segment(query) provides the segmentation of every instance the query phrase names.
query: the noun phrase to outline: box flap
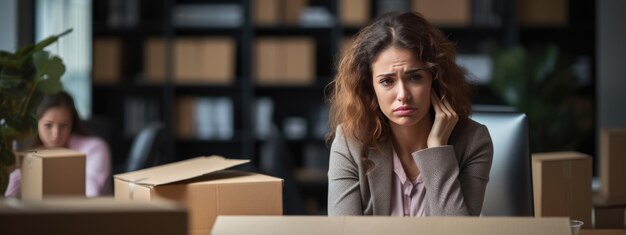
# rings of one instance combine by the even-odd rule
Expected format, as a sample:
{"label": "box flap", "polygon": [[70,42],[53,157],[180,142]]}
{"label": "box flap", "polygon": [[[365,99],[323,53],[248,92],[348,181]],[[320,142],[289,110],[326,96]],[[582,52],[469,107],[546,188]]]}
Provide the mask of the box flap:
{"label": "box flap", "polygon": [[166,184],[193,178],[239,165],[249,162],[249,160],[229,159],[219,156],[212,156],[208,157],[204,156],[154,167],[126,173],[114,175],[116,179],[141,185],[153,186]]}
{"label": "box flap", "polygon": [[532,155],[533,162],[534,161],[556,161],[569,160],[573,160],[584,159],[588,157],[590,158],[590,156],[579,152],[572,151],[569,151],[565,152],[558,152],[540,153],[536,153]]}
{"label": "box flap", "polygon": [[24,153],[33,157],[37,157],[41,158],[44,157],[48,158],[61,157],[71,157],[84,156],[85,154],[71,149],[61,148],[47,148],[45,149],[35,149],[27,151]]}

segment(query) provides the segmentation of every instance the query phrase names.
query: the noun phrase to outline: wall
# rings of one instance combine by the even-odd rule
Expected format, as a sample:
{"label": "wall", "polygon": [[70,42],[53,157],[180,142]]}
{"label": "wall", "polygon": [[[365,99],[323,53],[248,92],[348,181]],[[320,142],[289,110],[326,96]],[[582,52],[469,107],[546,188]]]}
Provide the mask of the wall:
{"label": "wall", "polygon": [[17,44],[17,33],[16,29],[17,23],[17,5],[16,0],[4,0],[0,2],[0,16],[2,16],[0,20],[0,38],[0,50],[13,52],[16,48]]}
{"label": "wall", "polygon": [[597,94],[597,122],[598,131],[602,128],[619,127],[626,128],[626,106],[624,102],[626,99],[626,47],[624,43],[626,42],[626,27],[623,26],[626,21],[626,15],[623,11],[626,7],[626,1],[618,0],[601,0],[597,2],[597,15],[598,19],[597,32]]}

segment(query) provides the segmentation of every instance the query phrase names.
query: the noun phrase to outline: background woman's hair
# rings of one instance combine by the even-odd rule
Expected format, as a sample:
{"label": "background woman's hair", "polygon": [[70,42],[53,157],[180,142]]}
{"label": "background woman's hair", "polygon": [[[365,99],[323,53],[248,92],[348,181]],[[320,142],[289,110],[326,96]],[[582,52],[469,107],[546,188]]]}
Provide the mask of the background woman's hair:
{"label": "background woman's hair", "polygon": [[[36,117],[38,122],[47,111],[52,108],[56,108],[61,107],[65,109],[70,112],[71,120],[71,133],[74,134],[84,135],[88,135],[88,133],[85,129],[79,117],[77,110],[76,110],[73,98],[67,93],[65,91],[61,91],[57,93],[50,95],[45,95],[38,107],[36,111]],[[37,131],[31,143],[30,144],[30,148],[38,147],[43,146],[41,139]]]}
{"label": "background woman's hair", "polygon": [[367,164],[367,149],[373,148],[380,150],[379,145],[390,137],[390,130],[387,119],[384,114],[380,111],[373,86],[371,65],[376,56],[386,49],[392,47],[409,50],[419,60],[428,66],[433,78],[433,85],[438,87],[440,96],[444,95],[461,118],[466,118],[471,111],[470,90],[463,71],[455,62],[456,52],[456,45],[448,40],[442,32],[427,21],[419,13],[408,12],[404,13],[390,13],[380,16],[365,27],[358,33],[352,45],[345,53],[339,62],[335,79],[329,84],[330,92],[328,100],[330,104],[330,115],[329,119],[330,131],[327,136],[327,142],[331,142],[339,125],[347,137],[355,140],[363,144],[362,159]]}

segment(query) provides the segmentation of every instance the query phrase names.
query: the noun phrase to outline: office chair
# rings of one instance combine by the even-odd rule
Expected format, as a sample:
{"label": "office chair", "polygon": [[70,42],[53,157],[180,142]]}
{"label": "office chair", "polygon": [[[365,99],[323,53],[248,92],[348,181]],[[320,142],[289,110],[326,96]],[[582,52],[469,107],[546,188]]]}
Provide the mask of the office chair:
{"label": "office chair", "polygon": [[532,183],[531,158],[529,147],[528,125],[527,116],[523,113],[499,110],[483,111],[479,108],[475,110],[470,118],[484,125],[488,128],[493,144],[494,153],[489,182],[486,189],[481,216],[534,216]]}
{"label": "office chair", "polygon": [[273,176],[281,178],[284,180],[283,194],[283,210],[285,215],[302,215],[306,212],[304,205],[303,197],[299,189],[294,175],[295,171],[295,164],[292,158],[286,142],[277,126],[272,124],[269,134],[260,147],[260,168],[263,173]]}
{"label": "office chair", "polygon": [[156,122],[144,127],[137,135],[134,140],[128,157],[124,169],[127,172],[134,171],[153,166],[157,164],[158,158],[158,148],[161,142],[162,134],[164,126],[161,122]]}

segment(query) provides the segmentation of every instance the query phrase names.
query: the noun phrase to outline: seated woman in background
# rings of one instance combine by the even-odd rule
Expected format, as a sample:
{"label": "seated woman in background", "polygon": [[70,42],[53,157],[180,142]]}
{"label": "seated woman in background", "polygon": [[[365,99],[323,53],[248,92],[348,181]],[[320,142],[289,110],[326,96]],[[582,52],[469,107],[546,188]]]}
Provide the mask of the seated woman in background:
{"label": "seated woman in background", "polygon": [[492,161],[493,149],[492,142],[486,127],[469,119],[471,108],[469,88],[463,72],[455,62],[455,45],[447,40],[446,36],[428,22],[419,13],[388,13],[375,20],[358,33],[353,44],[340,61],[336,78],[332,83],[329,141],[332,140],[329,167],[328,215],[448,216],[469,215],[480,215]]}
{"label": "seated woman in background", "polygon": [[[110,193],[109,180],[111,172],[111,158],[109,148],[105,141],[97,137],[87,135],[82,125],[75,107],[74,102],[71,96],[65,92],[62,91],[56,94],[45,96],[39,106],[36,113],[38,121],[38,133],[34,138],[30,147],[33,148],[45,147],[47,148],[60,147],[71,149],[86,154],[86,197],[93,197]],[[6,197],[19,195],[21,176],[21,171],[17,169],[10,174],[10,179],[8,187],[5,193]]]}

